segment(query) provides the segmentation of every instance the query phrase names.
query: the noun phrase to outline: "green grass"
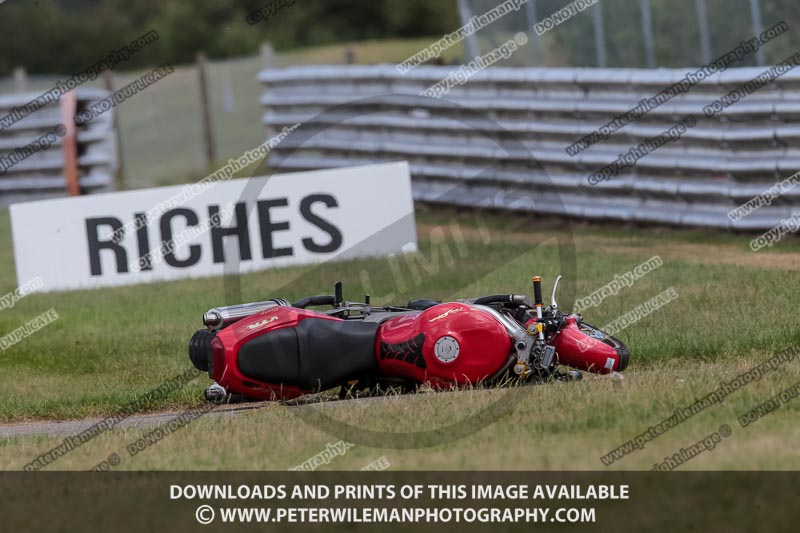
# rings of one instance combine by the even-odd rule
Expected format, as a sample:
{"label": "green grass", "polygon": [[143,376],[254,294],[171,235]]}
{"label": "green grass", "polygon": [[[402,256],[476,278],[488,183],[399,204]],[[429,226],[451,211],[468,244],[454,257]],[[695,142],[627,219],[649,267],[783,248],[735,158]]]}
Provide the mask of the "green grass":
{"label": "green grass", "polygon": [[[668,416],[679,406],[686,406],[710,391],[719,381],[731,379],[754,364],[754,359],[703,364],[682,361],[633,367],[622,382],[591,376],[579,383],[558,383],[508,390],[483,390],[395,396],[363,403],[349,402],[304,407],[316,413],[325,412],[334,428],[330,432],[298,410],[276,404],[232,418],[207,416],[194,421],[132,458],[126,447],[155,429],[119,429],[102,435],[59,460],[48,469],[89,469],[116,452],[121,459],[118,470],[284,470],[298,465],[341,439],[356,445],[319,470],[357,470],[384,456],[394,470],[605,470],[599,457]],[[800,403],[790,403],[744,429],[735,420],[753,407],[800,380],[800,372],[796,364],[752,384],[653,441],[613,465],[612,469],[645,470],[681,449],[690,446],[727,423],[734,432],[714,450],[702,454],[682,466],[681,470],[746,469],[800,470],[800,460],[790,444],[800,438],[800,429],[795,422],[800,412]],[[19,437],[0,443],[0,469],[16,469],[60,443],[59,438]],[[452,425],[466,430],[462,438],[442,439],[427,437],[425,431]],[[488,427],[474,426],[476,415],[500,401],[502,406]],[[395,433],[415,433],[411,446],[399,447]],[[385,437],[364,441],[363,430],[387,433]],[[345,430],[338,424],[348,424],[360,430]]]}
{"label": "green grass", "polygon": [[[289,299],[329,291],[334,280],[343,280],[347,297],[355,299],[368,290],[376,304],[401,303],[416,296],[443,299],[501,292],[529,292],[530,274],[543,274],[548,289],[570,240],[575,244],[577,277],[564,279],[560,296],[563,308],[658,253],[665,265],[583,314],[590,323],[602,326],[671,286],[680,298],[617,334],[632,350],[631,366],[623,383],[593,377],[580,384],[558,384],[527,388],[520,397],[506,390],[403,396],[376,403],[328,405],[332,416],[360,427],[386,431],[429,429],[472,416],[489,402],[502,397],[515,407],[491,425],[454,443],[436,445],[430,450],[393,450],[389,445],[358,446],[330,467],[357,468],[385,454],[395,468],[600,468],[599,456],[716,387],[722,381],[800,340],[797,305],[800,276],[800,243],[790,238],[772,249],[754,253],[748,250],[749,238],[697,230],[666,232],[662,230],[576,225],[570,233],[559,224],[541,224],[516,215],[467,212],[420,207],[417,217],[421,254],[416,260],[419,279],[412,274],[411,257],[400,259],[401,278],[394,277],[385,259],[352,260],[322,267],[293,267],[242,275],[240,297],[226,293],[223,279],[206,279],[77,292],[32,295],[0,313],[0,333],[5,334],[53,306],[62,318],[0,354],[0,421],[10,422],[102,416],[189,367],[186,345],[207,307],[280,295]],[[150,451],[123,463],[120,468],[289,468],[348,433],[327,434],[316,425],[303,423],[289,409],[275,406],[237,418],[199,420],[158,445],[160,452]],[[748,430],[741,430],[720,449],[693,460],[691,468],[799,468],[782,443],[797,440],[797,405],[790,404]],[[734,425],[736,416],[799,380],[796,361],[677,429],[617,467],[647,468],[672,450],[693,443],[723,423]],[[61,461],[57,468],[88,468],[144,432],[129,429],[110,432]],[[57,443],[53,438],[27,437],[0,443],[0,468],[16,468],[19,455],[33,455]],[[16,288],[7,210],[0,212],[0,295]],[[176,410],[199,404],[206,381],[202,376],[184,389],[152,404],[150,410]],[[467,244],[460,252],[449,240],[452,262],[442,255],[441,232],[450,237],[456,223]],[[269,439],[272,452],[265,454],[261,443]],[[525,442],[525,447],[508,446],[508,442]],[[207,438],[210,433],[228,438]]]}
{"label": "green grass", "polygon": [[[0,354],[0,389],[5,394],[0,406],[0,420],[55,419],[105,414],[187,367],[186,342],[199,325],[202,312],[213,306],[278,296],[291,299],[328,291],[335,280],[342,280],[351,299],[368,290],[377,304],[403,303],[411,297],[453,298],[500,292],[529,292],[528,281],[532,273],[544,274],[547,285],[559,271],[559,247],[553,235],[566,235],[559,229],[516,227],[524,219],[509,215],[483,215],[490,242],[479,239],[475,214],[423,209],[418,218],[422,257],[432,258],[430,237],[436,225],[457,219],[468,244],[464,258],[451,245],[453,260],[448,262],[440,252],[439,272],[429,275],[421,262],[419,279],[414,278],[409,260],[401,260],[401,278],[395,278],[384,259],[341,262],[334,268],[292,267],[241,276],[241,296],[226,294],[224,280],[211,278],[98,290],[32,295],[0,313],[0,332],[9,332],[53,306],[62,318]],[[570,295],[584,296],[659,252],[665,265],[584,314],[589,322],[602,326],[671,286],[680,298],[618,334],[632,349],[634,367],[667,360],[712,361],[763,356],[800,340],[796,307],[800,273],[780,266],[799,257],[797,242],[788,241],[777,249],[754,254],[747,250],[747,239],[693,232],[659,233],[646,230],[576,228],[573,237],[577,251],[577,279],[564,280],[561,305],[568,306]],[[4,267],[0,281],[0,295],[15,289],[16,281],[13,269],[8,214],[0,215],[0,252]],[[154,406],[166,409],[198,401],[200,382]],[[363,285],[365,273],[371,287]]]}

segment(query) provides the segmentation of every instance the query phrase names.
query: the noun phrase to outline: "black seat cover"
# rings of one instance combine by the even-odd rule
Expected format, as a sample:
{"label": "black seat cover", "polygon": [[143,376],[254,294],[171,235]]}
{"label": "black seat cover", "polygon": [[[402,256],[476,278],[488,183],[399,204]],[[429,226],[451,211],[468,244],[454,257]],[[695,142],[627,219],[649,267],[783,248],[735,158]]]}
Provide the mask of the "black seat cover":
{"label": "black seat cover", "polygon": [[422,311],[439,304],[443,302],[439,301],[435,301],[430,299],[417,299],[409,301],[406,307],[409,309]]}
{"label": "black seat cover", "polygon": [[263,334],[245,343],[240,349],[238,359],[239,368],[245,375],[262,382],[299,386],[304,389],[323,390],[373,370],[377,367],[375,347],[378,323],[359,321],[338,321],[310,318],[305,318],[294,328],[284,328]]}

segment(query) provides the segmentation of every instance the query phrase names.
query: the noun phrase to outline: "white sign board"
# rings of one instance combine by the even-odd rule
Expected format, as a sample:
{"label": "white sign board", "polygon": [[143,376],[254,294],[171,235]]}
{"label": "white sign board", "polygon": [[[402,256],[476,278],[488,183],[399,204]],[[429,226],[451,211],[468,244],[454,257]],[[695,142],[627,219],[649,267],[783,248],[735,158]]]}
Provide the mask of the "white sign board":
{"label": "white sign board", "polygon": [[376,256],[416,250],[416,233],[409,172],[406,162],[222,181],[202,186],[195,184],[14,204],[10,209],[18,283],[39,277],[44,281],[41,291],[80,289],[256,271],[274,267],[357,257]]}

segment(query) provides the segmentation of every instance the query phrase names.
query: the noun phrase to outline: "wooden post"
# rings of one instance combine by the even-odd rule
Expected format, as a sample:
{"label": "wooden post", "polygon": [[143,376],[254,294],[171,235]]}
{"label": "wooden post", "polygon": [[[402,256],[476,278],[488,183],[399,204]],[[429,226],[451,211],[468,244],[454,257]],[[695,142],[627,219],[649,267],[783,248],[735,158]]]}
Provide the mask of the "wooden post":
{"label": "wooden post", "polygon": [[270,68],[275,66],[275,54],[274,50],[272,46],[269,42],[263,42],[260,47],[260,57],[261,63],[263,68]]}
{"label": "wooden post", "polygon": [[27,92],[27,76],[26,69],[21,66],[14,68],[13,72],[14,84],[16,93],[22,93]]}
{"label": "wooden post", "polygon": [[357,61],[356,48],[352,45],[348,45],[345,50],[345,56],[344,60],[345,64],[352,65],[356,63]]}
{"label": "wooden post", "polygon": [[60,114],[61,122],[60,126],[64,128],[62,139],[63,166],[66,184],[66,191],[69,196],[77,196],[81,194],[78,173],[77,142],[75,118],[77,107],[76,91],[72,90],[61,96],[60,103]]}
{"label": "wooden post", "polygon": [[[121,106],[117,106],[114,110],[112,125],[114,131],[117,156],[117,166],[114,177],[114,186],[115,190],[124,190],[126,181],[125,177],[124,164],[123,149],[119,115]],[[112,93],[116,90],[113,77],[113,71],[106,69],[103,74],[104,83],[105,89]]]}
{"label": "wooden post", "polygon": [[196,53],[196,63],[198,71],[200,90],[200,99],[202,111],[202,118],[206,161],[208,169],[212,169],[216,161],[216,149],[214,141],[211,107],[210,104],[210,92],[208,84],[208,64],[206,56],[203,52]]}
{"label": "wooden post", "polygon": [[[260,47],[260,58],[262,69],[267,70],[271,69],[275,67],[275,54],[272,45],[268,42],[263,42]],[[267,124],[266,129],[266,135],[268,139],[275,135],[275,129]],[[265,88],[269,86],[265,86]]]}

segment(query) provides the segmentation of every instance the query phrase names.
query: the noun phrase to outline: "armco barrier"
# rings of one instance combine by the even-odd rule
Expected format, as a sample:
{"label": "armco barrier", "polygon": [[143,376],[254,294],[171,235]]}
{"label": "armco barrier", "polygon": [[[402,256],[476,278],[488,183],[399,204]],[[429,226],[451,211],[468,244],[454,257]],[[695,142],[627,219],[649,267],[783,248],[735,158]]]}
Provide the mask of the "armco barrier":
{"label": "armco barrier", "polygon": [[[114,131],[114,107],[81,126],[74,123],[74,117],[91,104],[108,96],[108,91],[91,88],[80,88],[63,96],[60,101],[48,103],[6,127],[0,126],[0,157],[8,158],[16,151],[52,132],[60,125],[65,125],[65,134],[56,138],[56,142],[47,148],[22,159],[0,175],[0,206],[6,206],[15,202],[110,190],[113,185],[113,177],[117,167],[117,149]],[[0,117],[4,117],[38,97],[40,93],[0,95]]]}
{"label": "armco barrier", "polygon": [[[709,119],[702,108],[766,70],[761,68],[731,69],[709,77],[580,153],[569,155],[565,149],[580,138],[681,79],[689,71],[666,69],[526,69],[492,68],[484,70],[444,97],[448,102],[416,96],[451,73],[455,67],[423,66],[403,75],[392,65],[299,67],[262,71],[264,124],[272,131],[303,122],[323,126],[320,133],[299,144],[286,138],[270,155],[270,165],[280,164],[281,170],[326,168],[405,159],[411,164],[415,199],[469,205],[494,196],[514,207],[549,213],[553,208],[550,199],[559,196],[568,214],[575,217],[756,230],[767,229],[788,218],[800,203],[800,187],[785,193],[768,205],[733,223],[726,213],[800,170],[800,69],[791,71]],[[679,139],[660,148],[609,180],[592,186],[587,177],[643,141],[664,131],[688,114],[695,115],[698,123]],[[507,150],[481,130],[488,127],[514,136],[527,150]],[[492,119],[492,126],[471,127],[469,115],[461,105]],[[534,204],[513,202],[521,193],[534,200]],[[340,115],[334,109],[339,104],[350,104]]]}

